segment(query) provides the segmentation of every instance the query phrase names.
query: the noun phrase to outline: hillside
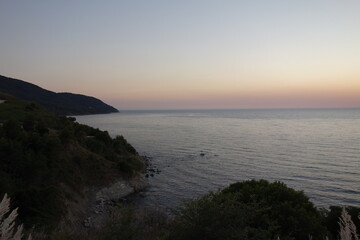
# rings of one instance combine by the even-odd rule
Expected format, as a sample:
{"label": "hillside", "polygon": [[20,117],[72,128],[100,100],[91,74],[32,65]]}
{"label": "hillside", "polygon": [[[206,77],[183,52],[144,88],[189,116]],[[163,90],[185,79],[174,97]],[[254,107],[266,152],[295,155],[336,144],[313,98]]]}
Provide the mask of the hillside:
{"label": "hillside", "polygon": [[0,92],[6,93],[16,97],[17,98],[23,100],[37,103],[43,106],[52,112],[58,115],[74,115],[97,114],[109,113],[118,112],[118,110],[106,104],[100,100],[96,98],[78,94],[68,93],[56,93],[42,88],[38,86],[24,81],[6,77],[0,75]]}
{"label": "hillside", "polygon": [[39,226],[46,229],[51,229],[59,223],[69,212],[69,206],[80,201],[83,197],[83,189],[88,186],[103,186],[119,179],[126,179],[136,175],[143,167],[143,161],[134,148],[121,136],[112,139],[107,132],[77,123],[74,118],[56,116],[42,107],[33,103],[25,102],[4,94],[0,94],[0,98],[6,100],[0,104],[0,198],[6,193],[13,199],[13,204],[19,207],[20,220],[25,223],[26,227]]}

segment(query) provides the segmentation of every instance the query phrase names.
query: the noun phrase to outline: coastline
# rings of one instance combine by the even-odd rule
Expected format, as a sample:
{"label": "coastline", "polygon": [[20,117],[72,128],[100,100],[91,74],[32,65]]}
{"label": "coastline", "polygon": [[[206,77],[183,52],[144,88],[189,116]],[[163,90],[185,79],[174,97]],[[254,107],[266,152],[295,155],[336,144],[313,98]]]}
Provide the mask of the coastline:
{"label": "coastline", "polygon": [[149,180],[148,179],[161,172],[157,167],[152,164],[152,158],[147,156],[142,156],[145,167],[143,171],[136,173],[136,175],[128,179],[121,178],[113,182],[101,187],[90,187],[84,190],[87,204],[85,213],[80,217],[80,224],[76,224],[83,230],[90,229],[98,229],[104,226],[104,224],[108,221],[115,209],[120,204],[129,204],[134,202],[135,198],[143,196],[143,192],[150,186]]}
{"label": "coastline", "polygon": [[90,190],[91,201],[91,205],[89,209],[88,215],[83,221],[83,226],[86,228],[98,228],[102,226],[111,213],[118,203],[126,202],[129,197],[134,194],[137,194],[143,191],[149,186],[149,183],[142,175],[138,174],[130,179],[121,179],[117,181],[99,189],[94,189]]}
{"label": "coastline", "polygon": [[145,190],[149,185],[149,181],[138,172],[136,175],[128,179],[121,178],[106,185],[101,187],[90,186],[84,189],[81,196],[77,195],[76,203],[68,202],[68,213],[65,218],[61,221],[59,230],[65,230],[68,232],[84,232],[91,229],[98,229],[104,226],[104,225],[109,219],[114,209],[121,203],[128,203],[131,198]]}

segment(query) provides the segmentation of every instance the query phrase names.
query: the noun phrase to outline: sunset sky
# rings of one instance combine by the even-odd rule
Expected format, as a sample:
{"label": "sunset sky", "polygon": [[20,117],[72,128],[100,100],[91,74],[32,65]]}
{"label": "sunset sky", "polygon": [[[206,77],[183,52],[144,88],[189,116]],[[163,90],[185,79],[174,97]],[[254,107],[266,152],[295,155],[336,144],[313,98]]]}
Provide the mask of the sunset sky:
{"label": "sunset sky", "polygon": [[306,0],[302,1],[274,0],[223,1],[207,0],[146,0],[110,1],[72,0],[50,1],[0,0],[0,75],[24,80],[56,92],[71,92],[94,96],[120,109],[186,109],[209,108],[285,108],[360,107],[360,0],[337,1],[327,0]]}

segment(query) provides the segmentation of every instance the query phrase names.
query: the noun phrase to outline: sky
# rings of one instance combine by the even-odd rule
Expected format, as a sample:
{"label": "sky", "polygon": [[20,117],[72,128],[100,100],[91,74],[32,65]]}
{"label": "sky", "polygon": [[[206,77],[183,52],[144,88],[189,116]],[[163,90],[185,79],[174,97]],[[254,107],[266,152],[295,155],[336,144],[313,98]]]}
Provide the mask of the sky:
{"label": "sky", "polygon": [[96,97],[120,109],[184,109],[239,108],[345,108],[360,107],[360,0],[307,0],[299,1],[277,0],[165,0],[109,0],[103,1],[79,0],[46,1],[42,0],[0,0],[0,75],[20,79],[53,91],[79,93]]}

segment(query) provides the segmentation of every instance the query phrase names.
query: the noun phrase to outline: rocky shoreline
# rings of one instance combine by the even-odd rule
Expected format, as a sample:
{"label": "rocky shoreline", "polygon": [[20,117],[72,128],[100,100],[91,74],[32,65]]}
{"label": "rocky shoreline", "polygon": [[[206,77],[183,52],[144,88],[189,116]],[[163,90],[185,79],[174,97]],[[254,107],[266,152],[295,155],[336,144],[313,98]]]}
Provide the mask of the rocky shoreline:
{"label": "rocky shoreline", "polygon": [[123,204],[129,203],[135,197],[144,195],[144,191],[149,187],[149,183],[148,178],[153,177],[161,172],[152,162],[152,158],[147,156],[143,156],[145,167],[144,171],[129,179],[121,179],[106,186],[101,188],[89,188],[85,193],[89,201],[86,208],[87,209],[86,214],[84,214],[81,226],[84,228],[100,228],[106,221],[114,209],[119,203]]}
{"label": "rocky shoreline", "polygon": [[156,173],[157,174],[160,174],[161,172],[162,171],[158,169],[156,165],[153,165],[152,161],[152,157],[144,156],[145,163],[146,167],[145,169],[142,173],[144,174],[145,178],[154,177]]}
{"label": "rocky shoreline", "polygon": [[130,179],[121,179],[105,187],[101,188],[94,189],[89,189],[88,193],[90,200],[88,208],[88,213],[84,217],[82,223],[83,228],[100,228],[104,224],[114,208],[120,203],[127,202],[132,195],[140,193],[146,189],[149,185],[148,181],[142,175],[138,175]]}

